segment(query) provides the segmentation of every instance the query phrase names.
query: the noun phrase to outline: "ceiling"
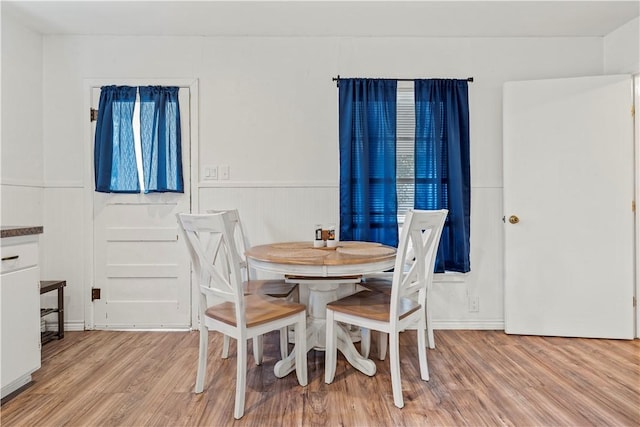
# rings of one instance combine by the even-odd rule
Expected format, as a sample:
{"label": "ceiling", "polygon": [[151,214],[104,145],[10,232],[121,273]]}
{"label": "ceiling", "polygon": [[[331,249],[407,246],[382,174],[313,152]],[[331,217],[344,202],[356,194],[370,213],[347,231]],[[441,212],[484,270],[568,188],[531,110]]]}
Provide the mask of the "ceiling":
{"label": "ceiling", "polygon": [[630,1],[353,1],[222,1],[218,0],[200,1],[19,1],[2,0],[2,14],[9,13],[27,26],[42,34],[107,35],[223,36],[340,36],[511,37],[604,36],[640,15],[640,0]]}

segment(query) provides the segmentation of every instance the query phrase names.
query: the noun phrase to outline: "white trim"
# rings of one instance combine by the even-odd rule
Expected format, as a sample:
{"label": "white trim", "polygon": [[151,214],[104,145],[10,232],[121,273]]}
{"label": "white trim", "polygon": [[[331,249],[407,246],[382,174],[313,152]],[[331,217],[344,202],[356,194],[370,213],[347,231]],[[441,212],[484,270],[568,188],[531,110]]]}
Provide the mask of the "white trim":
{"label": "white trim", "polygon": [[[190,209],[190,213],[195,212],[200,212],[199,207],[199,189],[198,185],[199,163],[199,81],[196,79],[191,82],[189,93],[190,95],[190,157],[189,169],[191,174],[190,183],[190,196],[191,200]],[[191,313],[191,328],[198,324],[199,301],[197,283],[193,278],[193,269],[191,265],[191,272],[189,276],[191,282],[191,291],[190,295]]]}
{"label": "white trim", "polygon": [[44,181],[34,180],[12,179],[3,178],[0,182],[0,185],[7,186],[21,187],[44,188]]}
{"label": "white trim", "polygon": [[[494,320],[434,320],[434,330],[504,330],[504,321],[498,319]],[[115,328],[110,330],[133,331],[131,330],[142,331],[150,331],[167,332],[176,331],[181,332],[193,330],[197,330],[198,324],[197,322],[190,328],[162,329],[119,329]],[[80,321],[68,321],[64,323],[65,332],[85,331],[84,322]],[[57,326],[57,321],[52,322],[46,322],[48,331],[50,326],[54,331]]]}
{"label": "white trim", "polygon": [[633,86],[634,94],[633,98],[634,106],[634,138],[635,160],[635,201],[636,205],[635,214],[635,243],[634,247],[635,251],[635,297],[636,301],[635,314],[635,337],[640,339],[640,246],[640,216],[639,212],[640,198],[640,165],[640,73],[633,74]]}
{"label": "white trim", "polygon": [[[83,321],[64,321],[64,332],[75,331],[84,331],[85,329]],[[48,321],[48,319],[45,323],[45,329],[48,331],[57,331],[58,327],[57,320],[53,321]]]}
{"label": "white trim", "polygon": [[32,377],[31,374],[33,371],[28,374],[23,375],[18,378],[9,384],[8,384],[0,389],[0,395],[3,398],[14,392],[32,381]]}
{"label": "white trim", "polygon": [[0,183],[0,185],[18,187],[27,187],[43,189],[52,188],[84,188],[84,183],[81,181],[35,181],[16,179],[3,179]]}
{"label": "white trim", "polygon": [[318,182],[283,181],[229,181],[225,182],[215,181],[206,181],[202,180],[198,182],[198,188],[332,188],[339,189],[339,183],[322,181]]}
{"label": "white trim", "polygon": [[81,189],[85,187],[84,183],[81,181],[50,181],[52,182],[47,182],[43,185],[45,189],[50,188],[58,188],[77,189]]}
{"label": "white trim", "polygon": [[180,328],[181,327],[173,328],[143,328],[133,327],[129,328],[121,325],[117,327],[107,327],[100,330],[107,330],[111,332],[160,332],[164,333],[165,332],[188,332],[198,330],[190,327]]}
{"label": "white trim", "polygon": [[[202,180],[197,177],[197,169],[193,174],[198,188],[334,188],[339,189],[339,183],[332,181],[232,181],[210,180]],[[471,189],[493,189],[502,191],[503,187],[501,186],[472,186]]]}
{"label": "white trim", "polygon": [[[90,186],[86,186],[83,193],[84,205],[83,225],[84,244],[83,251],[85,258],[82,263],[83,267],[84,288],[82,294],[84,295],[82,299],[84,309],[82,314],[84,321],[83,329],[89,330],[94,329],[93,316],[93,304],[91,298],[91,290],[93,283],[93,205],[92,190]],[[92,122],[87,120],[87,113],[92,107],[92,87],[106,84],[98,81],[90,80],[85,80],[83,83],[84,87],[83,108],[78,115],[78,120],[82,120],[83,125],[83,142],[91,141],[91,136]],[[84,162],[84,176],[85,182],[91,182],[92,175],[92,148],[85,149]]]}
{"label": "white trim", "polygon": [[504,331],[504,320],[500,319],[496,319],[494,320],[433,320],[434,330],[497,330]]}

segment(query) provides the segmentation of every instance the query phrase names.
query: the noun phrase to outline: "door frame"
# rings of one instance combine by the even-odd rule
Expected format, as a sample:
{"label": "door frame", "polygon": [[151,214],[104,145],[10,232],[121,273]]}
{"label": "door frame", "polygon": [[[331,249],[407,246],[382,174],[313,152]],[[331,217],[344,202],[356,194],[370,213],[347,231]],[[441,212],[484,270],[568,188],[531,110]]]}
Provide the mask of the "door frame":
{"label": "door frame", "polygon": [[640,339],[640,246],[640,217],[638,212],[640,200],[640,119],[638,110],[640,109],[640,73],[633,74],[633,88],[634,94],[633,98],[634,118],[634,138],[635,160],[635,203],[636,207],[634,212],[635,224],[635,299],[636,322],[635,323],[635,337]]}
{"label": "door frame", "polygon": [[[83,245],[84,258],[82,263],[83,267],[84,287],[83,291],[84,309],[84,330],[94,330],[94,308],[91,299],[91,289],[93,285],[94,276],[93,197],[94,188],[92,122],[88,119],[91,106],[92,88],[108,85],[121,85],[138,86],[151,85],[174,86],[189,89],[190,101],[189,105],[190,113],[190,148],[189,163],[183,166],[183,171],[188,171],[191,177],[190,190],[190,212],[194,212],[198,205],[199,198],[197,180],[198,176],[199,126],[199,82],[197,78],[177,78],[159,79],[155,78],[143,79],[139,78],[133,79],[116,78],[112,79],[83,79],[84,95],[83,109],[79,117],[85,125],[83,139],[87,145],[83,157],[85,162],[84,169],[83,215],[84,223],[82,229],[84,234]],[[197,324],[197,312],[194,308],[193,287],[190,282],[191,329]]]}

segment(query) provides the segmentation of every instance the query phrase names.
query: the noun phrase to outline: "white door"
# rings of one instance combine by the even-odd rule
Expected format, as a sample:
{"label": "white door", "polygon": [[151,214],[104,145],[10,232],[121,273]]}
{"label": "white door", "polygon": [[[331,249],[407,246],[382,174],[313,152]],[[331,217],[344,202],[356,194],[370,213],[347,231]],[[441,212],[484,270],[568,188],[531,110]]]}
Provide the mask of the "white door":
{"label": "white door", "polygon": [[[94,260],[94,287],[100,289],[101,298],[94,300],[94,328],[99,329],[123,329],[189,328],[191,322],[190,295],[190,259],[182,241],[178,241],[176,213],[190,211],[190,151],[189,88],[180,88],[179,95],[181,120],[184,193],[114,194],[93,192]],[[100,90],[96,87],[92,92],[92,105],[97,109]]]}
{"label": "white door", "polygon": [[[632,80],[630,76],[622,75],[505,83],[504,89],[504,153],[505,277],[505,329],[506,333],[577,337],[634,338],[634,213],[631,206],[634,196],[634,154],[632,105],[633,101]],[[520,220],[514,224],[509,221],[512,215]]]}

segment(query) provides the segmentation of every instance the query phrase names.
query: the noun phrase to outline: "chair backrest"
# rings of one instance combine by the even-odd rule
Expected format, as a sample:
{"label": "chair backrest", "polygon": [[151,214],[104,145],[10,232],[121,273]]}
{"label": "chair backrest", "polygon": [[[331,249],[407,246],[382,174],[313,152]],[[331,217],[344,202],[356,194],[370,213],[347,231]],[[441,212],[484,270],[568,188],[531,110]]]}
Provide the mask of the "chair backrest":
{"label": "chair backrest", "polygon": [[409,297],[417,294],[417,300],[424,308],[427,290],[431,288],[436,255],[448,210],[410,210],[407,214],[403,225],[394,268],[391,297],[391,318],[396,317],[399,309],[399,302],[402,297]]}
{"label": "chair backrest", "polygon": [[185,240],[193,263],[200,289],[200,314],[202,319],[205,311],[208,306],[207,297],[211,297],[219,300],[232,302],[236,307],[236,325],[244,325],[244,303],[241,270],[242,260],[238,258],[233,230],[235,229],[234,216],[231,212],[221,212],[214,214],[178,214],[178,219],[185,236]]}
{"label": "chair backrest", "polygon": [[250,273],[247,258],[246,260],[245,251],[251,246],[241,221],[239,213],[237,209],[229,209],[227,210],[207,210],[206,213],[213,214],[226,212],[228,221],[233,225],[233,234],[235,241],[235,249],[238,257],[241,261],[242,275],[243,280],[248,280],[256,274]]}

